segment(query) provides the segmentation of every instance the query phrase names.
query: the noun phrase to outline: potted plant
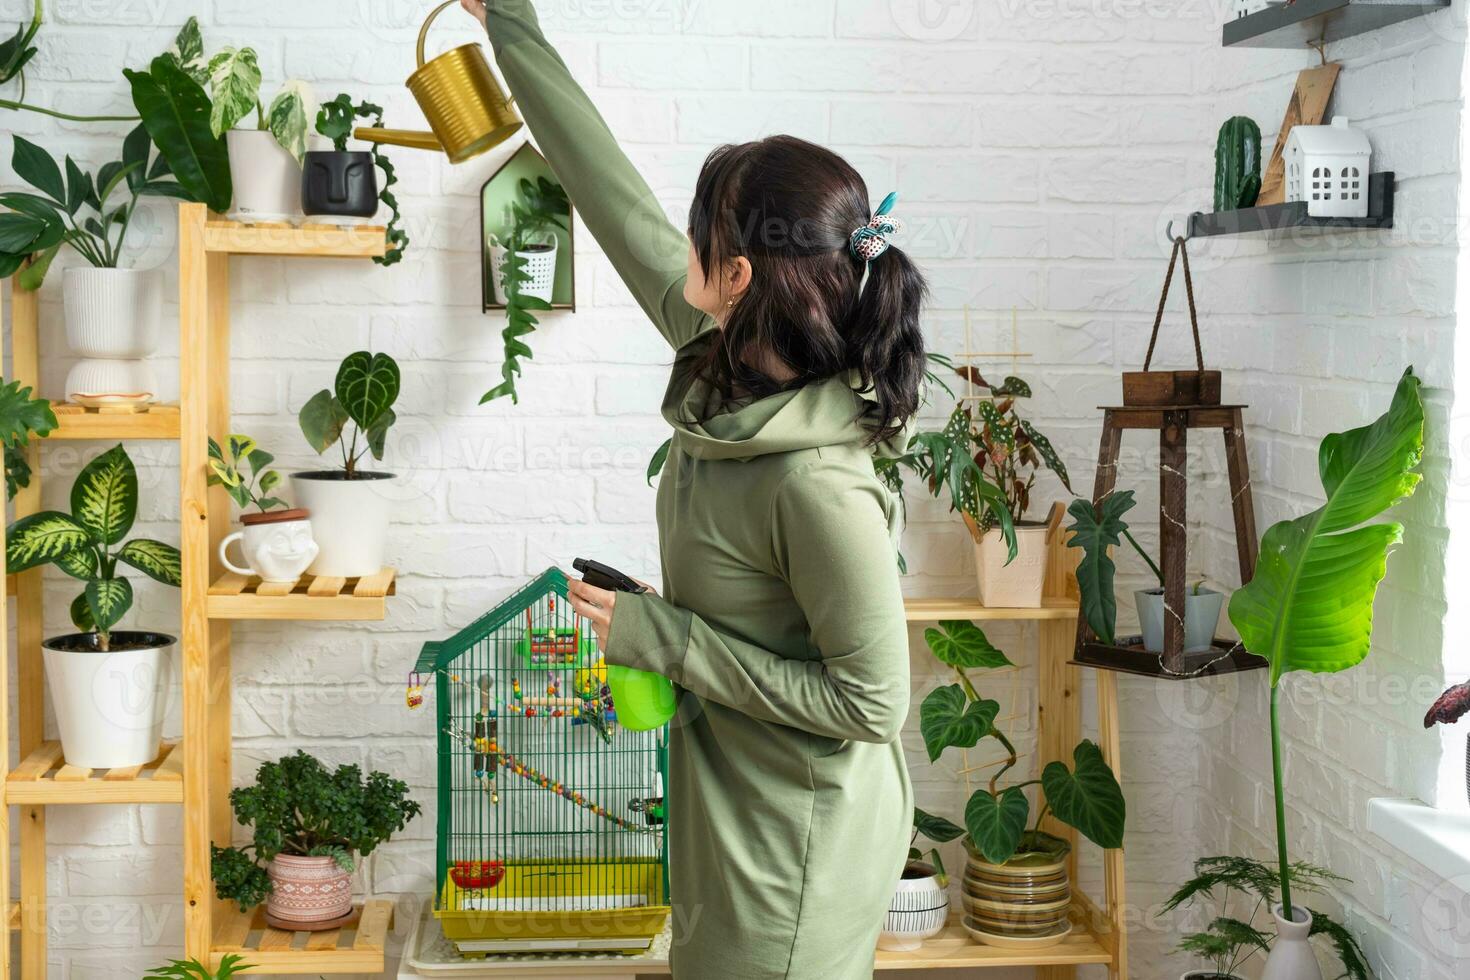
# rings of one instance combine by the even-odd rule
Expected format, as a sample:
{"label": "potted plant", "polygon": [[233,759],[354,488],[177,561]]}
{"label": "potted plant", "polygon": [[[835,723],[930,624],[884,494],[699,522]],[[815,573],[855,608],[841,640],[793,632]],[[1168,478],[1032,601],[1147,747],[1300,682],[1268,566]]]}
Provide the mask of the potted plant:
{"label": "potted plant", "polygon": [[[953,671],[957,682],[932,691],[921,704],[921,732],[932,763],[948,748],[973,748],[985,739],[994,739],[1005,753],[986,785],[973,792],[965,807],[963,827],[920,812],[915,825],[923,836],[940,843],[963,836],[968,856],[964,885],[965,927],[978,941],[1005,946],[1019,939],[1036,948],[1062,941],[1070,929],[1067,917],[1071,894],[1068,866],[1069,842],[1040,830],[1048,813],[1103,848],[1122,847],[1127,807],[1118,782],[1096,743],[1086,739],[1075,745],[1072,768],[1057,760],[1046,764],[1039,779],[1003,784],[1004,777],[1020,760],[1012,741],[994,723],[1000,712],[1000,702],[980,697],[968,675],[968,669],[1010,666],[1010,661],[972,621],[947,621],[925,631],[925,640],[934,656]],[[1039,785],[1035,823],[1031,823],[1032,804],[1025,791]]]}
{"label": "potted plant", "polygon": [[161,156],[152,160],[148,132],[139,125],[124,140],[120,159],[105,164],[94,175],[82,170],[68,155],[64,168],[44,149],[18,135],[13,137],[12,168],[34,191],[0,192],[0,205],[10,210],[0,214],[0,277],[20,272],[20,284],[27,289],[39,288],[55,255],[66,244],[88,264],[66,269],[62,282],[66,337],[72,351],[83,358],[69,372],[65,387],[67,400],[85,404],[150,401],[156,389],[151,369],[144,359],[156,349],[160,306],[160,281],[157,271],[120,268],[127,232],[140,197],[147,195],[178,197],[182,193]]}
{"label": "potted plant", "polygon": [[[1255,577],[1230,597],[1229,616],[1247,650],[1269,662],[1271,745],[1281,903],[1274,908],[1278,936],[1310,924],[1310,913],[1292,903],[1279,712],[1280,681],[1289,671],[1340,672],[1358,664],[1369,654],[1375,592],[1385,574],[1389,548],[1402,539],[1403,526],[1395,522],[1368,523],[1412,493],[1422,478],[1416,470],[1424,451],[1424,413],[1419,392],[1420,382],[1410,369],[1401,377],[1388,411],[1369,425],[1325,437],[1319,449],[1319,469],[1326,497],[1324,505],[1301,517],[1276,523],[1264,533]],[[1266,965],[1265,980],[1314,980],[1320,973],[1279,942]]]}
{"label": "potted plant", "polygon": [[930,848],[927,857],[914,843],[921,834],[938,843],[944,843],[962,834],[963,830],[946,821],[916,808],[908,858],[898,883],[878,941],[878,948],[896,951],[910,951],[920,948],[924,941],[942,931],[949,918],[948,878],[937,847]]}
{"label": "potted plant", "polygon": [[218,897],[247,911],[266,900],[268,915],[286,928],[330,928],[339,924],[352,910],[351,874],[355,867],[354,855],[366,857],[421,812],[420,804],[408,798],[408,785],[379,771],[364,777],[358,765],[343,765],[332,771],[307,753],[299,751],[278,761],[264,763],[257,769],[255,786],[234,788],[229,796],[236,820],[251,831],[251,843],[240,847],[211,847],[211,872]]}
{"label": "potted plant", "polygon": [[241,956],[227,953],[221,957],[218,970],[213,972],[205,965],[196,960],[173,960],[167,966],[153,968],[142,980],[231,980],[238,974],[253,969],[253,965],[245,962]]}
{"label": "potted plant", "polygon": [[71,491],[71,514],[46,510],[19,519],[8,527],[6,546],[7,568],[16,573],[49,563],[87,584],[70,605],[71,620],[80,632],[49,638],[42,643],[47,678],[66,762],[84,768],[111,768],[144,765],[157,757],[175,638],[155,631],[121,631],[114,628],[133,603],[131,581],[119,574],[120,566],[131,566],[157,581],[176,587],[180,585],[180,556],[176,547],[143,538],[123,543],[134,522],[138,504],[138,481],[133,463],[120,444],[91,461],[76,478]]}
{"label": "potted plant", "polygon": [[[1110,551],[1125,539],[1147,565],[1159,583],[1157,587],[1135,591],[1135,602],[1145,651],[1163,653],[1165,612],[1163,572],[1132,534],[1122,516],[1136,505],[1133,491],[1113,491],[1098,506],[1083,498],[1076,498],[1067,510],[1074,520],[1068,527],[1067,547],[1080,548],[1084,553],[1076,571],[1083,614],[1100,641],[1111,646],[1116,643],[1116,598],[1114,592],[1115,565]],[[1223,603],[1223,594],[1205,587],[1202,580],[1186,593],[1184,617],[1185,634],[1184,653],[1208,651],[1212,646]]]}
{"label": "potted plant", "polygon": [[[392,211],[386,232],[389,247],[385,255],[373,259],[381,265],[390,265],[400,261],[408,241],[407,233],[399,226],[401,217],[396,198],[389,188],[397,182],[395,168],[383,152],[379,143],[370,143],[368,150],[348,151],[347,142],[352,133],[355,118],[369,118],[380,128],[384,119],[381,106],[366,102],[353,105],[350,96],[343,93],[321,105],[315,123],[318,134],[332,142],[333,150],[308,150],[304,157],[301,195],[303,212],[308,216],[329,221],[351,218],[371,218],[377,213],[379,200]],[[381,167],[385,176],[382,188],[378,188],[375,167]]]}
{"label": "potted plant", "polygon": [[359,463],[368,452],[379,462],[383,458],[387,432],[397,419],[392,407],[400,391],[400,370],[391,356],[361,351],[348,355],[339,366],[333,390],[322,389],[305,404],[298,419],[307,443],[320,455],[335,445],[341,453],[342,469],[292,473],[296,502],[311,514],[313,536],[320,552],[307,571],[316,576],[360,577],[377,573],[383,567],[390,513],[389,483],[396,474],[361,470]]}
{"label": "potted plant", "polygon": [[31,436],[44,437],[56,429],[58,422],[48,400],[32,397],[31,387],[23,387],[19,381],[14,380],[0,385],[0,445],[3,449],[7,501],[13,499],[19,490],[29,486],[32,473],[25,451]]}
{"label": "potted plant", "polygon": [[[1227,856],[1202,858],[1194,862],[1194,877],[1173,894],[1157,915],[1167,915],[1202,898],[1214,899],[1217,888],[1220,892],[1215,914],[1204,930],[1183,936],[1176,948],[1205,960],[1209,968],[1185,973],[1180,980],[1243,980],[1236,972],[1257,954],[1270,950],[1273,936],[1253,925],[1259,916],[1276,905],[1277,878],[1275,870],[1265,863],[1249,858]],[[1310,956],[1315,970],[1315,956],[1307,939],[1323,935],[1331,943],[1342,966],[1341,979],[1366,980],[1373,976],[1360,946],[1348,930],[1323,913],[1309,909],[1310,924],[1296,928],[1290,940],[1303,956]],[[1346,880],[1322,868],[1297,861],[1289,866],[1286,873],[1299,892],[1320,892],[1326,884]],[[1232,916],[1231,901],[1235,896],[1244,901]],[[1294,977],[1305,974],[1281,974]]]}
{"label": "potted plant", "polygon": [[[1459,721],[1470,709],[1470,681],[1450,687],[1436,700],[1427,713],[1424,720],[1424,726],[1427,730],[1437,723],[1452,724]],[[1466,777],[1467,795],[1470,795],[1470,735],[1467,736]]]}
{"label": "potted plant", "polygon": [[[281,482],[280,473],[268,468],[275,457],[260,448],[248,435],[230,435],[228,456],[213,438],[208,439],[209,486],[223,486],[243,512],[252,506],[257,507],[257,513],[241,513],[244,530],[230,534],[221,541],[218,552],[222,564],[236,574],[259,577],[264,582],[296,582],[317,555],[319,550],[314,541],[308,511],[304,509],[286,509],[285,501],[269,495]],[[239,540],[247,567],[236,566],[229,558],[229,546]]]}

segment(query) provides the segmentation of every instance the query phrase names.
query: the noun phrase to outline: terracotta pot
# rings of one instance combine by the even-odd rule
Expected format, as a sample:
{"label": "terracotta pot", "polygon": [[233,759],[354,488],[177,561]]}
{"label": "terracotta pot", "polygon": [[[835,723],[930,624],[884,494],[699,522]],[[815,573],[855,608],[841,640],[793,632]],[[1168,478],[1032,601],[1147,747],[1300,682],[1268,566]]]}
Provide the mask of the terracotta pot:
{"label": "terracotta pot", "polygon": [[352,908],[352,888],[350,872],[343,870],[332,857],[306,857],[281,854],[272,859],[267,870],[274,888],[268,898],[267,911],[275,918],[295,923],[311,924],[338,919],[350,913]]}
{"label": "terracotta pot", "polygon": [[1018,524],[1015,528],[1018,552],[1015,559],[1007,563],[1008,549],[999,528],[986,531],[975,545],[979,597],[982,605],[995,608],[1037,608],[1041,606],[1048,557],[1046,524]]}
{"label": "terracotta pot", "polygon": [[1315,953],[1309,941],[1309,936],[1312,919],[1310,912],[1300,907],[1293,907],[1292,918],[1288,920],[1281,905],[1276,905],[1272,909],[1277,931],[1260,980],[1323,980]]}
{"label": "terracotta pot", "polygon": [[908,865],[896,887],[878,942],[878,948],[895,951],[912,951],[920,948],[924,940],[936,935],[943,930],[948,919],[949,905],[947,890],[941,884],[932,866],[915,862]]}

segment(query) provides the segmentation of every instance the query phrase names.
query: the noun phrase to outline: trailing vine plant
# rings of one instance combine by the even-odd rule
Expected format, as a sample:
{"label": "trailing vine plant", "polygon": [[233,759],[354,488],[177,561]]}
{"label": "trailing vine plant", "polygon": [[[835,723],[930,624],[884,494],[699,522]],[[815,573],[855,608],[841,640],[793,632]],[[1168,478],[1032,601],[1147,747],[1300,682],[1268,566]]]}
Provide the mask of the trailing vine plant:
{"label": "trailing vine plant", "polygon": [[[349,94],[340,93],[333,99],[322,103],[316,118],[315,126],[318,133],[332,141],[335,151],[346,152],[347,142],[353,130],[354,118],[370,119],[373,126],[381,127],[383,123],[383,109],[378,105],[364,101],[354,105]],[[374,142],[369,147],[373,162],[384,174],[379,191],[379,200],[392,212],[386,231],[388,247],[384,255],[372,258],[375,263],[386,266],[400,262],[410,239],[400,224],[401,216],[397,199],[390,189],[397,181],[395,167],[381,149],[381,144]]]}

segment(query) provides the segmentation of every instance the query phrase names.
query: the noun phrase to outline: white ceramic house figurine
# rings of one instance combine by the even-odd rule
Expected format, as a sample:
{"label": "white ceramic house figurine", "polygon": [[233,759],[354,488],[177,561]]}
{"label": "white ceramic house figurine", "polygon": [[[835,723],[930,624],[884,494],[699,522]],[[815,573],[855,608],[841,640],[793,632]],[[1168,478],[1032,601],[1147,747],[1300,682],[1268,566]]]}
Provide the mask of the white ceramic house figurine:
{"label": "white ceramic house figurine", "polygon": [[1366,217],[1368,213],[1368,184],[1371,147],[1363,131],[1350,126],[1346,117],[1334,116],[1330,125],[1297,125],[1290,130],[1284,155],[1287,201],[1305,201],[1311,217]]}
{"label": "white ceramic house figurine", "polygon": [[1281,4],[1282,0],[1278,0],[1274,5],[1270,0],[1233,0],[1233,15],[1237,20],[1265,9],[1269,6]]}

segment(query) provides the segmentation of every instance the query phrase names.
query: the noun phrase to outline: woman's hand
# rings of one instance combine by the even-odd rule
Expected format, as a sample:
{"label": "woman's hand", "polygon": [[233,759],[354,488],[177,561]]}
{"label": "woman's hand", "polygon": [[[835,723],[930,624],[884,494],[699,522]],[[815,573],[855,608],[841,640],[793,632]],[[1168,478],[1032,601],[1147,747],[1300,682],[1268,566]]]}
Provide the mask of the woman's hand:
{"label": "woman's hand", "polygon": [[483,28],[485,27],[487,14],[484,0],[460,0],[462,8],[477,20]]}
{"label": "woman's hand", "polygon": [[[606,641],[610,635],[613,617],[618,597],[618,592],[598,588],[576,579],[568,581],[568,598],[574,610],[592,623],[598,642],[599,651],[605,652]],[[657,595],[656,591],[646,583],[639,582],[648,589],[648,594]],[[475,0],[461,0],[467,4]]]}

